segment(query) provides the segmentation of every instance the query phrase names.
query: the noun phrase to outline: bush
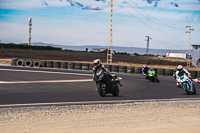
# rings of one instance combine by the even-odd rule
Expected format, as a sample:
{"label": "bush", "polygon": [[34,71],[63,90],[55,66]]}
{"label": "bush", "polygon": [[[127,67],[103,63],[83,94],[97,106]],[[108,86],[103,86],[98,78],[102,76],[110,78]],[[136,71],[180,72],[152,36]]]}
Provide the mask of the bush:
{"label": "bush", "polygon": [[14,44],[16,43],[7,43],[9,44],[0,43],[0,48],[4,48],[17,49],[27,49],[42,50],[62,50],[62,48],[49,46],[39,46],[35,45],[37,46],[28,45],[28,43]]}

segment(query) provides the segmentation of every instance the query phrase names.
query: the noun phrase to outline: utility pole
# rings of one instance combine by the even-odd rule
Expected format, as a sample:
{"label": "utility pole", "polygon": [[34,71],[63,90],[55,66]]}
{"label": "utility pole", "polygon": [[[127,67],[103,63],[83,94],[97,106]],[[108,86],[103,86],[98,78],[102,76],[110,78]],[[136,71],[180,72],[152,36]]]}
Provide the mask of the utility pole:
{"label": "utility pole", "polygon": [[[144,36],[148,38],[144,40],[147,41],[147,42],[146,55],[147,56],[149,52],[149,39],[153,39],[148,36]],[[148,64],[148,58],[144,59],[147,61],[144,63]]]}
{"label": "utility pole", "polygon": [[29,46],[31,43],[31,31],[32,27],[31,29],[32,23],[32,19],[33,18],[29,17]]}
{"label": "utility pole", "polygon": [[153,39],[148,36],[144,36],[148,38],[144,40],[147,41],[146,55],[148,55],[149,51],[149,39]]}
{"label": "utility pole", "polygon": [[112,64],[112,37],[113,39],[112,34],[113,29],[112,26],[113,12],[113,0],[111,0],[111,4],[110,2],[111,7],[110,10],[111,10],[110,15],[110,23],[109,30],[108,43],[107,58],[107,65],[108,63]]}
{"label": "utility pole", "polygon": [[187,63],[187,67],[190,68],[190,62],[191,54],[190,56],[191,44],[191,31],[194,31],[194,29],[191,29],[191,26],[186,26],[186,28],[189,28],[189,31],[186,31],[186,33],[189,33],[189,37],[188,46],[188,50]]}

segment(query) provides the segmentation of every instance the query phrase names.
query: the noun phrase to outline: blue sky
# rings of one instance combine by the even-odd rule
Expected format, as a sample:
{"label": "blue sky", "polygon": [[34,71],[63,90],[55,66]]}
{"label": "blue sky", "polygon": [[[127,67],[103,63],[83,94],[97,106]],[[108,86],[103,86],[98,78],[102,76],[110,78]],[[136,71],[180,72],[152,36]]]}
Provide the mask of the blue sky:
{"label": "blue sky", "polygon": [[[28,43],[28,34],[29,30],[28,21],[29,17],[32,17],[32,42],[39,42],[63,45],[71,45],[75,46],[90,45],[99,45],[107,47],[108,45],[108,36],[110,17],[110,0],[0,0],[0,40],[3,42]],[[139,47],[146,48],[145,36],[149,36],[153,39],[150,42],[150,48],[159,49],[188,49],[188,41],[189,35],[185,32],[189,30],[185,26],[192,26],[193,30],[191,36],[191,44],[200,44],[200,0],[114,0],[113,19],[113,46]]]}

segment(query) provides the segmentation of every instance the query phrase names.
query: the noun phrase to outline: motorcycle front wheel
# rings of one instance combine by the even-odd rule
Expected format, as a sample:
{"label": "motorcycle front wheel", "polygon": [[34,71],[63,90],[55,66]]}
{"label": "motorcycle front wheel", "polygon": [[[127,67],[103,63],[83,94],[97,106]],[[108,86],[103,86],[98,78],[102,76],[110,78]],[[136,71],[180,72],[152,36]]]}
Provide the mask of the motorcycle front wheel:
{"label": "motorcycle front wheel", "polygon": [[194,85],[192,85],[193,89],[193,90],[192,94],[196,94],[196,89]]}
{"label": "motorcycle front wheel", "polygon": [[117,84],[118,83],[113,83],[113,87],[112,94],[114,96],[118,96],[119,94],[119,88]]}
{"label": "motorcycle front wheel", "polygon": [[151,78],[152,82],[155,82],[155,77],[153,75]]}
{"label": "motorcycle front wheel", "polygon": [[185,83],[184,82],[183,87],[184,89],[189,96],[191,94],[190,89],[190,87],[188,88],[189,85]]}
{"label": "motorcycle front wheel", "polygon": [[160,80],[156,78],[156,80],[159,84],[160,82]]}
{"label": "motorcycle front wheel", "polygon": [[98,82],[97,85],[98,93],[101,95],[99,96],[105,97],[106,95],[106,84],[102,82]]}

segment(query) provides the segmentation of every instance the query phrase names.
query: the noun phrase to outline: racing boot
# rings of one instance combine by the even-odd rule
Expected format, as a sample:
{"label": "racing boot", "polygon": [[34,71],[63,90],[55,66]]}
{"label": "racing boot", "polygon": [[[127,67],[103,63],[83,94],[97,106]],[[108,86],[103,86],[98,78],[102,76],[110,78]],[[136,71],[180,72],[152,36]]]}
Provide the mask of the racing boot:
{"label": "racing boot", "polygon": [[121,86],[125,85],[117,78],[115,81]]}
{"label": "racing boot", "polygon": [[125,85],[123,84],[120,80],[118,84],[121,86]]}
{"label": "racing boot", "polygon": [[177,82],[176,86],[177,84],[177,87],[180,87],[179,83]]}
{"label": "racing boot", "polygon": [[177,87],[180,87],[179,82],[179,80],[177,78],[176,81],[177,85],[176,83]]}

